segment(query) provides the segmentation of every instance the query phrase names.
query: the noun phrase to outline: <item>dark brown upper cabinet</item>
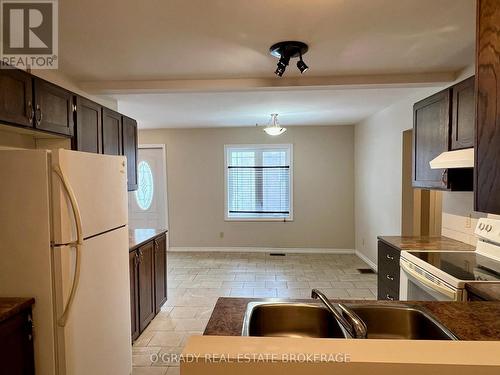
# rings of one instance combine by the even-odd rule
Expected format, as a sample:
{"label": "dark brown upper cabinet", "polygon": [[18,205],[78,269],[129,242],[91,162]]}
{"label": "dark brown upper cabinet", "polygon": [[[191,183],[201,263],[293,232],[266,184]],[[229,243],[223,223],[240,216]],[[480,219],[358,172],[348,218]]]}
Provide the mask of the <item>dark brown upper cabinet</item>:
{"label": "dark brown upper cabinet", "polygon": [[103,108],[102,113],[102,135],[103,153],[109,155],[122,155],[122,116],[118,113],[107,108]]}
{"label": "dark brown upper cabinet", "polygon": [[496,0],[478,0],[477,8],[476,79],[477,116],[476,121],[475,166],[475,211],[500,214],[500,59],[500,2]]}
{"label": "dark brown upper cabinet", "polygon": [[457,191],[473,191],[473,168],[439,169],[431,169],[429,162],[444,152],[473,147],[475,114],[474,103],[474,76],[451,87],[437,93],[419,102],[415,103],[414,108],[413,147],[413,187],[425,189],[431,189]]}
{"label": "dark brown upper cabinet", "polygon": [[47,131],[67,136],[74,136],[74,112],[76,109],[74,103],[74,94],[71,92],[44,80],[34,77],[34,95],[35,99],[34,122],[36,129]]}
{"label": "dark brown upper cabinet", "polygon": [[102,106],[94,102],[80,96],[76,96],[76,132],[74,142],[75,144],[74,149],[81,151],[95,153],[102,153]]}
{"label": "dark brown upper cabinet", "polygon": [[33,127],[34,112],[33,101],[33,91],[32,76],[26,72],[16,69],[8,69],[0,65],[0,122],[4,123],[24,126],[29,127]]}
{"label": "dark brown upper cabinet", "polygon": [[422,188],[426,188],[447,189],[447,182],[444,170],[432,170],[428,163],[443,152],[448,151],[449,143],[450,115],[450,90],[447,89],[440,92],[415,104],[413,109],[414,115],[413,142],[413,187]]}
{"label": "dark brown upper cabinet", "polygon": [[137,190],[137,150],[138,146],[137,139],[137,122],[134,120],[123,115],[122,122],[122,126],[123,142],[122,146],[123,154],[127,159],[127,163],[128,191]]}
{"label": "dark brown upper cabinet", "polygon": [[474,147],[475,110],[475,94],[474,90],[475,86],[475,77],[471,77],[451,87],[452,89],[452,125],[451,150],[455,150]]}

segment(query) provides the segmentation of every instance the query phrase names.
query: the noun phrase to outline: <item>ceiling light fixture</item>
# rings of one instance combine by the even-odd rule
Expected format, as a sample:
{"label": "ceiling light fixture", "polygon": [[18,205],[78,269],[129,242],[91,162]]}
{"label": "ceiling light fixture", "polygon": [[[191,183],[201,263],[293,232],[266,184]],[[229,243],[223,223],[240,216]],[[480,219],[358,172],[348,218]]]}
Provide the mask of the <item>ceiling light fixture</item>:
{"label": "ceiling light fixture", "polygon": [[274,44],[270,48],[270,54],[279,59],[275,73],[278,77],[282,77],[286,69],[289,64],[291,58],[299,57],[300,59],[297,63],[297,67],[302,74],[309,69],[309,68],[303,60],[302,56],[308,51],[308,45],[302,42],[298,41],[285,41]]}
{"label": "ceiling light fixture", "polygon": [[283,134],[287,129],[283,127],[280,126],[277,118],[278,114],[274,113],[276,114],[271,114],[271,118],[269,123],[267,127],[263,129],[268,135],[275,136]]}
{"label": "ceiling light fixture", "polygon": [[299,70],[301,74],[305,73],[309,68],[303,60],[302,58],[302,54],[300,54],[300,58],[298,62],[297,63],[297,67]]}

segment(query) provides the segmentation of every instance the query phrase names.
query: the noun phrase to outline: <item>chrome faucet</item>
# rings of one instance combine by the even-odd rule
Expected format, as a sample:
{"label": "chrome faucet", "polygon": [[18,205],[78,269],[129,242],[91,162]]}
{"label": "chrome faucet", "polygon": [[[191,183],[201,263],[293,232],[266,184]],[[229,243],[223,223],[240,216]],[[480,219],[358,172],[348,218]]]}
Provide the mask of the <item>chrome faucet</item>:
{"label": "chrome faucet", "polygon": [[[337,321],[343,330],[351,338],[358,338],[363,339],[367,337],[367,329],[366,325],[363,321],[355,312],[348,308],[344,305],[340,303],[335,304],[341,311],[340,313],[335,307],[322,292],[317,289],[312,289],[311,297],[315,299],[319,299],[334,316]],[[345,315],[347,319],[343,316]]]}

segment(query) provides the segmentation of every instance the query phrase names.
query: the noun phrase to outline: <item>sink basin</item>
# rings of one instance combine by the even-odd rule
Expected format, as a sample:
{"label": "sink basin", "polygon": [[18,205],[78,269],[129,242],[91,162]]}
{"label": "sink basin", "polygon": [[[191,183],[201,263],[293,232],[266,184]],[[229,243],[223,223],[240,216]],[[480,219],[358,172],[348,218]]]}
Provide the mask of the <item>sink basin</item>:
{"label": "sink basin", "polygon": [[[248,304],[244,320],[242,335],[247,336],[309,337],[324,338],[347,338],[335,318],[323,305],[315,304],[276,302],[252,302]],[[438,322],[429,314],[417,307],[406,305],[375,305],[365,304],[353,305],[347,304],[366,324],[368,331],[367,339],[458,340],[455,336],[445,327]]]}
{"label": "sink basin", "polygon": [[310,304],[288,303],[260,303],[249,303],[245,317],[243,332],[243,336],[264,336],[287,337],[341,338],[345,338],[344,334],[333,315],[326,309],[318,305]]}

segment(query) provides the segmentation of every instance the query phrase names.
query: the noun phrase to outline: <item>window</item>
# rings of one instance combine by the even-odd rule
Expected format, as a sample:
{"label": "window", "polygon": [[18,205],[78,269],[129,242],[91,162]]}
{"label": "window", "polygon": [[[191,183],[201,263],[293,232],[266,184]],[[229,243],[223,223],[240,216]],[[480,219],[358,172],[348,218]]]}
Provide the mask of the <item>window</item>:
{"label": "window", "polygon": [[152,204],[153,196],[153,177],[151,169],[149,165],[146,161],[141,161],[138,166],[138,188],[135,193],[136,200],[139,207],[143,210],[148,210]]}
{"label": "window", "polygon": [[225,173],[226,201],[225,216],[226,220],[279,220],[284,221],[293,219],[292,204],[292,145],[225,145]]}

